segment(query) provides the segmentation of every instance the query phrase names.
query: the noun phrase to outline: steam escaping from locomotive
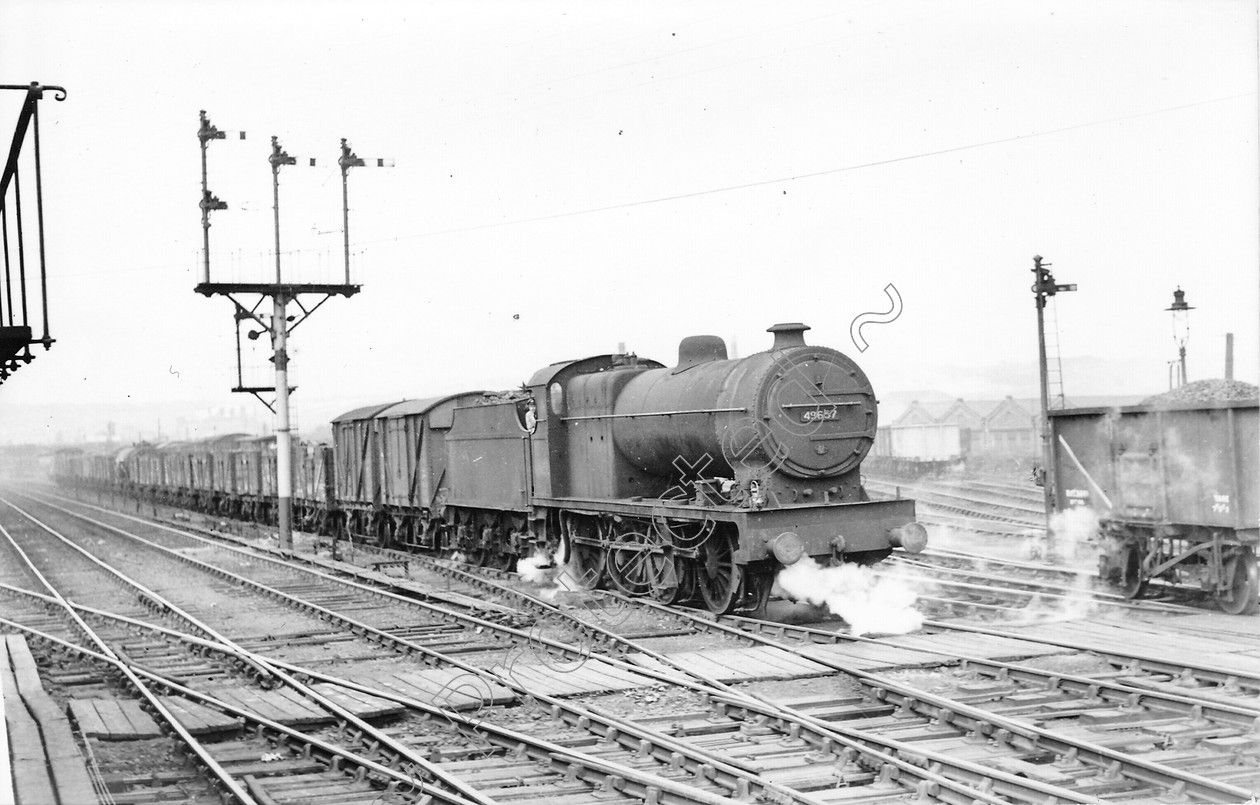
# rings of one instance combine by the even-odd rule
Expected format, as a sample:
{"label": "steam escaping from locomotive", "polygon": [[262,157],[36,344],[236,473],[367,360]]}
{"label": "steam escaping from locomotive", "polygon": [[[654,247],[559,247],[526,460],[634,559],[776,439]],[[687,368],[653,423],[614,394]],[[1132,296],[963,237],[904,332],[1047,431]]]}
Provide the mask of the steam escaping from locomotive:
{"label": "steam escaping from locomotive", "polygon": [[557,563],[552,555],[539,549],[531,556],[519,559],[517,563],[517,573],[525,581],[532,584],[549,584],[557,574]]}
{"label": "steam escaping from locomotive", "polygon": [[870,568],[855,564],[824,567],[810,557],[805,557],[778,573],[776,584],[788,596],[795,600],[826,607],[828,611],[844,619],[855,636],[874,633],[891,634],[906,634],[922,627],[923,615],[914,608],[918,596],[904,580],[889,575],[878,575]]}
{"label": "steam escaping from locomotive", "polygon": [[1099,515],[1090,507],[1072,507],[1052,514],[1049,521],[1049,528],[1054,537],[1055,552],[1062,563],[1079,568],[1096,568],[1102,545],[1099,536]]}
{"label": "steam escaping from locomotive", "polygon": [[1098,601],[1094,593],[1094,577],[1092,571],[1097,567],[1104,550],[1104,540],[1099,538],[1099,518],[1097,512],[1088,507],[1073,507],[1052,514],[1049,520],[1050,531],[1053,535],[1053,555],[1044,557],[1058,564],[1082,571],[1077,573],[1071,589],[1052,595],[1040,594],[1035,596],[1022,611],[1021,622],[1044,622],[1048,620],[1071,620],[1087,617],[1097,609]]}

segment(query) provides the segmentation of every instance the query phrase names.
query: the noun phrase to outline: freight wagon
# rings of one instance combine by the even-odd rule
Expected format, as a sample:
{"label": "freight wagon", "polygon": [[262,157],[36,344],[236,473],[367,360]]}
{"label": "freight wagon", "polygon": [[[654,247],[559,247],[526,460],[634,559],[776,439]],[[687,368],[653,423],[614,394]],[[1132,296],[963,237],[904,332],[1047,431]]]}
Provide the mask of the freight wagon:
{"label": "freight wagon", "polygon": [[1256,401],[1224,402],[1058,410],[1049,411],[1050,432],[1055,444],[1054,487],[1056,508],[1090,507],[1098,514],[1109,549],[1102,556],[1100,571],[1129,597],[1140,597],[1151,582],[1197,587],[1215,596],[1222,609],[1231,613],[1254,613],[1260,600],[1260,576],[1256,557],[1260,533],[1260,405]]}

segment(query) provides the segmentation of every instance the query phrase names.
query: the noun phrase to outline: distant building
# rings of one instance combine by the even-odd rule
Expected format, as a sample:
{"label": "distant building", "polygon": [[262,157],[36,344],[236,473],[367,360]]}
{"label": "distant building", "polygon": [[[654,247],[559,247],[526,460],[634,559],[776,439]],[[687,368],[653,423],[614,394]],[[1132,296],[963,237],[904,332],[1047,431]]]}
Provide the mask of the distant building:
{"label": "distant building", "polygon": [[889,426],[892,430],[927,425],[957,425],[962,453],[969,456],[988,455],[1000,457],[1025,458],[1035,456],[1037,449],[1036,416],[1012,397],[999,400],[966,401],[960,397],[951,402],[923,403],[915,399]]}
{"label": "distant building", "polygon": [[944,424],[955,424],[959,430],[960,446],[963,456],[971,452],[975,434],[983,429],[984,417],[960,397],[939,416],[937,421]]}
{"label": "distant building", "polygon": [[915,399],[890,425],[894,427],[935,424],[940,412],[934,412],[926,405]]}
{"label": "distant building", "polygon": [[[993,405],[981,422],[979,440],[972,442],[972,454],[983,453],[1014,457],[1034,457],[1038,450],[1038,417],[1010,396]],[[1039,404],[1033,409],[1039,410]]]}
{"label": "distant building", "polygon": [[[899,410],[885,411],[893,418],[886,424],[881,423],[879,430],[886,431],[876,455],[902,455],[891,448],[894,444],[928,444],[920,435],[932,427],[957,427],[960,451],[970,468],[1010,468],[1025,469],[1039,463],[1042,447],[1040,439],[1040,400],[1036,398],[1015,398],[1009,395],[998,400],[966,400],[959,398],[949,401],[936,392],[924,392],[936,398],[926,402],[915,399]],[[1137,404],[1143,398],[1138,395],[1072,397],[1067,400],[1067,407],[1121,406]]]}

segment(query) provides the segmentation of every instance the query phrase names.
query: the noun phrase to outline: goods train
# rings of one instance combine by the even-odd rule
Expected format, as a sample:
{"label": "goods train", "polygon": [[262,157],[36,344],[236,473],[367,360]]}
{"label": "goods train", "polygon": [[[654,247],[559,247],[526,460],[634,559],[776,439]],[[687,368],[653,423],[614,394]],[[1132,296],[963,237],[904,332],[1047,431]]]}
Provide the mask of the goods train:
{"label": "goods train", "polygon": [[[699,599],[715,613],[764,603],[778,569],[808,556],[822,562],[876,563],[897,548],[916,553],[926,545],[926,529],[916,521],[913,500],[871,501],[862,486],[860,468],[876,434],[877,404],[871,384],[856,362],[836,350],[805,344],[803,324],[779,324],[769,351],[729,360],[723,340],[711,335],[684,338],[675,367],[623,353],[565,361],[542,368],[519,390],[506,393],[471,392],[357,408],[333,420],[333,444],[295,446],[294,523],[310,531],[347,536],[504,567],[540,551],[567,557],[568,574],[586,588],[603,585],[668,602]],[[60,480],[108,485],[145,499],[266,521],[274,517],[275,439],[230,435],[197,442],[134,447],[110,456],[58,456]]]}
{"label": "goods train", "polygon": [[1049,411],[1050,435],[1054,443],[1053,486],[1058,510],[1087,507],[1097,512],[1108,549],[1101,558],[1101,573],[1132,599],[1142,595],[1150,582],[1196,587],[1214,595],[1221,609],[1234,614],[1253,614],[1260,603],[1260,575],[1256,554],[1260,538],[1260,403],[1252,400],[1056,410]]}

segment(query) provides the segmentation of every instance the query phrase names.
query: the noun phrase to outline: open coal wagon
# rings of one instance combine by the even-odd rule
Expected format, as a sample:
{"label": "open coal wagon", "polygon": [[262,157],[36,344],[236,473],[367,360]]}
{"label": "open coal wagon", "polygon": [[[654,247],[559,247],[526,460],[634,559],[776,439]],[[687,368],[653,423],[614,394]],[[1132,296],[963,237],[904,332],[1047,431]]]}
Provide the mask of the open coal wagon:
{"label": "open coal wagon", "polygon": [[1256,558],[1260,533],[1260,402],[1228,401],[1049,411],[1050,434],[1055,446],[1054,487],[1057,508],[1090,507],[1098,514],[1107,549],[1100,560],[1100,572],[1129,598],[1141,597],[1150,582],[1196,587],[1213,595],[1226,613],[1249,614],[1260,608],[1260,573]]}

